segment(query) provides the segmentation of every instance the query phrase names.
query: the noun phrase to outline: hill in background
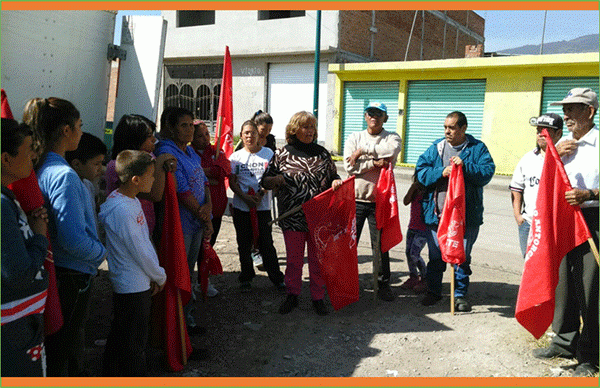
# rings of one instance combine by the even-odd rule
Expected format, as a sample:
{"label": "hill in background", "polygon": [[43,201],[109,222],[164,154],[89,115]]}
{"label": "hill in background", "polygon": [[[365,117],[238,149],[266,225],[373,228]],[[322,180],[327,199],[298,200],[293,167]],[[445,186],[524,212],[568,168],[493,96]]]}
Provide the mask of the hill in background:
{"label": "hill in background", "polygon": [[[599,34],[590,34],[592,35],[587,35],[567,41],[563,41],[544,43],[543,50],[543,54],[553,54],[574,53],[599,52]],[[520,47],[498,51],[498,53],[504,54],[521,55],[535,55],[540,53],[540,45],[526,45]]]}

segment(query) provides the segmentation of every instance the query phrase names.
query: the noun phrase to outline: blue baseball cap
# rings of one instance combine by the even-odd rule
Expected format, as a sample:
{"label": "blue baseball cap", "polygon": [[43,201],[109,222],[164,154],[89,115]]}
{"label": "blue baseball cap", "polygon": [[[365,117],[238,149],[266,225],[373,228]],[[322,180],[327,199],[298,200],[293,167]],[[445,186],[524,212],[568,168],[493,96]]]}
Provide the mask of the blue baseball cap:
{"label": "blue baseball cap", "polygon": [[377,109],[387,114],[387,109],[386,105],[380,102],[371,102],[365,109],[364,111],[367,112],[367,110],[372,109]]}

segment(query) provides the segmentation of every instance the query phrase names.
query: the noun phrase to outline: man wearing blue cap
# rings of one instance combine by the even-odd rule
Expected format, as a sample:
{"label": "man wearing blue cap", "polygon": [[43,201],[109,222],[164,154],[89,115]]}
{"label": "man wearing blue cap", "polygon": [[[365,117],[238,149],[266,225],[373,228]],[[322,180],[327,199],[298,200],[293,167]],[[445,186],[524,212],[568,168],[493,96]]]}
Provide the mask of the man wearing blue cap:
{"label": "man wearing blue cap", "polygon": [[377,231],[375,212],[376,187],[380,174],[381,168],[387,167],[390,162],[394,166],[402,146],[400,137],[397,133],[384,130],[383,125],[388,120],[387,107],[382,102],[372,102],[366,107],[364,116],[367,126],[365,131],[352,133],[345,142],[344,153],[344,166],[349,175],[355,175],[355,188],[357,241],[359,240],[365,220],[368,220],[373,255],[376,256],[376,249],[380,251],[381,263],[379,277],[378,298],[387,301],[393,301],[395,296],[390,287],[390,278],[391,274],[389,252],[381,253],[381,246],[375,246]]}
{"label": "man wearing blue cap", "polygon": [[444,124],[444,137],[435,141],[419,158],[415,169],[419,182],[427,188],[422,204],[424,221],[428,228],[427,241],[429,249],[429,259],[426,278],[428,287],[427,296],[420,302],[425,306],[433,305],[442,299],[442,280],[446,265],[442,258],[437,237],[438,226],[448,188],[448,181],[453,165],[462,165],[464,176],[466,209],[465,232],[465,245],[466,261],[456,268],[455,276],[456,288],[454,293],[456,310],[463,312],[471,311],[471,306],[466,297],[469,285],[471,254],[471,250],[477,238],[480,226],[483,222],[483,187],[491,181],[495,171],[495,164],[485,144],[467,133],[467,119],[463,112],[455,111],[447,115]]}

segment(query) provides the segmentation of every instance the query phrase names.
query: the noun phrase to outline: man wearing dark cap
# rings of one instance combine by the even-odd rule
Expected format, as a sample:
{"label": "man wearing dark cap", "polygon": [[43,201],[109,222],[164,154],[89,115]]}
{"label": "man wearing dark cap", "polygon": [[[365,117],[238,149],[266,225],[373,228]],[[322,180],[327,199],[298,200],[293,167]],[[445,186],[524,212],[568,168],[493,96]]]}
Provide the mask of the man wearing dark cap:
{"label": "man wearing dark cap", "polygon": [[383,125],[388,118],[386,105],[380,102],[371,102],[365,110],[364,117],[368,128],[364,131],[352,133],[345,142],[344,151],[344,166],[349,175],[355,175],[356,222],[357,240],[359,240],[365,220],[368,220],[373,255],[379,250],[381,261],[378,283],[378,298],[387,301],[393,301],[395,297],[389,284],[391,275],[389,252],[381,253],[381,246],[375,246],[377,233],[375,210],[376,187],[380,174],[381,168],[387,167],[390,162],[394,166],[401,149],[401,138],[397,133],[384,130]]}
{"label": "man wearing dark cap", "polygon": [[528,237],[540,180],[546,148],[546,139],[542,134],[542,130],[546,128],[554,144],[562,137],[563,129],[563,119],[558,115],[553,113],[549,113],[538,117],[534,117],[530,119],[530,124],[537,127],[537,135],[536,148],[523,156],[516,167],[511,181],[509,186],[513,208],[514,216],[518,226],[520,246],[524,258],[526,251]]}
{"label": "man wearing dark cap", "polygon": [[[578,363],[572,375],[578,377],[592,376],[598,372],[599,352],[599,332],[598,313],[599,293],[598,264],[588,242],[571,250],[563,259],[559,268],[559,280],[555,294],[555,309],[552,327],[555,334],[549,347],[533,350],[534,357],[544,359],[557,357],[576,358]],[[599,144],[598,129],[593,120],[598,110],[598,98],[596,93],[588,88],[575,88],[570,91],[564,99],[550,105],[562,105],[565,124],[570,132],[566,139],[557,143],[557,150],[562,157],[566,173],[573,188],[565,193],[565,199],[569,204],[580,207],[596,247],[598,246],[599,224],[598,197],[599,175]]]}

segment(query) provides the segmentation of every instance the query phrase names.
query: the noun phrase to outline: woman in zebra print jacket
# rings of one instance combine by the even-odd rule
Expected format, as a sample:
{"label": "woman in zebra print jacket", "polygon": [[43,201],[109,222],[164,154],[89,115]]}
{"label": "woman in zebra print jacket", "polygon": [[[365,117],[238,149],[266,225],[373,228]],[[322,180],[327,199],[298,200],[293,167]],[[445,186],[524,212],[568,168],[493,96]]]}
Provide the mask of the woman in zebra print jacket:
{"label": "woman in zebra print jacket", "polygon": [[[334,163],[328,151],[313,141],[317,138],[317,118],[309,112],[302,111],[293,115],[286,128],[286,145],[275,152],[263,177],[261,184],[267,190],[278,189],[278,210],[281,214],[309,200],[318,194],[330,188],[337,189],[342,183]],[[321,275],[316,256],[316,246],[309,234],[304,212],[300,211],[281,220],[279,224],[283,231],[287,254],[285,278],[287,297],[278,312],[286,314],[298,305],[298,297],[301,292],[301,279],[305,246],[308,250],[308,258],[310,281],[310,292],[314,308],[319,315],[327,315],[327,310],[323,301],[325,293],[325,282]]]}

